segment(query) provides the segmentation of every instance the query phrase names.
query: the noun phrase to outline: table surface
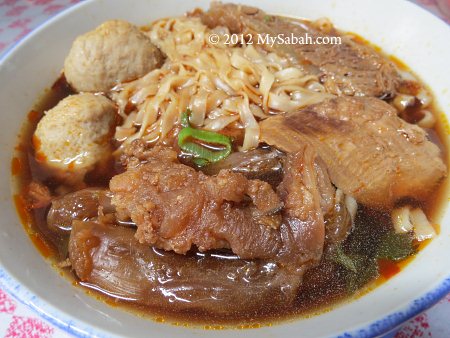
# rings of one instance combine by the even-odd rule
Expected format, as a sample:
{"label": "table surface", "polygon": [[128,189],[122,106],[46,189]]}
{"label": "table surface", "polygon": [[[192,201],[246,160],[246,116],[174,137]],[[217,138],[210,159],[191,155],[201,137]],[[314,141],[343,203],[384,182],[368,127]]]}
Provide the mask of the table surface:
{"label": "table surface", "polygon": [[[79,2],[81,0],[0,0],[0,55],[7,49],[26,35],[39,24],[67,7]],[[68,335],[39,317],[30,309],[16,300],[5,291],[0,288],[0,337],[9,338],[44,338],[69,337]],[[435,337],[440,338],[450,337],[450,294],[432,308],[403,325],[395,335],[395,338]],[[450,24],[450,18],[444,16],[435,0],[413,0],[417,3]],[[441,2],[450,2],[450,0],[437,0]]]}

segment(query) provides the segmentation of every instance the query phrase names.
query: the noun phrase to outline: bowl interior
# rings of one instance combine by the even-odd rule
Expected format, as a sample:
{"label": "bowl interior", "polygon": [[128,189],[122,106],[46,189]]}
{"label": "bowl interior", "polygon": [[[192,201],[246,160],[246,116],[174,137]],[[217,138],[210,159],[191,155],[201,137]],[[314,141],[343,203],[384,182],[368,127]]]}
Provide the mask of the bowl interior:
{"label": "bowl interior", "polygon": [[[51,85],[61,71],[64,59],[74,38],[108,19],[122,18],[137,24],[145,24],[161,17],[180,15],[196,7],[208,8],[208,0],[189,0],[181,2],[176,0],[136,0],[128,2],[117,0],[90,0],[62,13],[34,32],[0,61],[0,80],[3,85],[0,94],[1,109],[0,124],[3,128],[0,134],[0,162],[2,174],[0,180],[0,281],[21,300],[27,303],[55,324],[81,336],[92,334],[96,336],[128,336],[132,331],[134,337],[162,336],[189,337],[229,336],[229,331],[209,331],[198,329],[189,329],[155,323],[108,306],[86,295],[83,290],[74,287],[45,261],[30,242],[16,214],[11,195],[10,164],[18,133],[27,113],[41,93]],[[253,4],[271,13],[310,18],[329,17],[338,28],[357,33],[405,62],[431,87],[442,110],[450,114],[450,93],[447,70],[450,57],[450,30],[447,25],[423,10],[406,1],[395,1],[325,0],[321,1],[287,0],[282,2],[247,0],[240,3]],[[441,221],[441,234],[419,254],[417,258],[398,275],[366,296],[322,315],[305,320],[295,321],[256,330],[234,331],[233,336],[257,337],[288,336],[318,337],[349,333],[357,335],[379,334],[429,305],[450,289],[450,261],[447,257],[450,245],[450,214],[445,212]]]}

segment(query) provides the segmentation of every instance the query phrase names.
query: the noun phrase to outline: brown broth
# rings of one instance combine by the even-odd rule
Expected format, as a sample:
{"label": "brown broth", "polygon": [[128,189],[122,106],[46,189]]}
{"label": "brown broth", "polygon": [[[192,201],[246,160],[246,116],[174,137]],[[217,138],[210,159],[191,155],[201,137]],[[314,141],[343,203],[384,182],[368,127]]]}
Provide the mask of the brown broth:
{"label": "brown broth", "polygon": [[[398,273],[413,257],[400,262],[384,261],[379,262],[380,275],[351,296],[347,295],[343,269],[328,260],[324,260],[320,265],[308,271],[305,276],[296,301],[291,307],[281,313],[262,313],[255,317],[223,318],[212,318],[202,312],[175,312],[168,308],[160,309],[151,308],[115,299],[86,286],[86,292],[110,305],[132,311],[139,316],[149,317],[159,322],[165,322],[180,326],[189,326],[207,324],[203,328],[212,330],[230,327],[241,328],[255,328],[263,326],[271,326],[273,322],[311,316],[330,310],[343,301],[347,301],[359,297]],[[11,162],[11,173],[15,180],[17,188],[14,200],[18,214],[32,242],[44,258],[48,258],[55,267],[63,258],[60,254],[65,238],[58,237],[47,228],[46,219],[46,209],[32,209],[27,205],[26,190],[29,183],[33,180],[43,183],[53,191],[57,188],[58,182],[52,180],[49,174],[39,166],[33,148],[33,133],[45,110],[52,108],[59,101],[72,93],[62,76],[43,96],[29,113],[23,127],[16,153]],[[359,207],[356,223],[370,229],[370,236],[376,237],[387,230],[385,225],[390,223],[390,214]],[[448,180],[447,179],[425,203],[419,203],[433,223],[437,224],[448,198]],[[433,131],[435,140],[443,150],[445,161],[448,166],[448,146],[447,141],[449,129],[445,115],[435,105],[431,109],[439,121]],[[61,274],[72,279],[74,285],[84,285],[67,269],[58,268]],[[93,175],[89,182],[92,186],[107,186],[107,181],[100,181]],[[117,170],[117,166],[112,162],[110,169],[111,177]],[[401,68],[405,70],[406,66],[395,58],[391,58]],[[427,243],[422,243],[419,249],[423,248]]]}

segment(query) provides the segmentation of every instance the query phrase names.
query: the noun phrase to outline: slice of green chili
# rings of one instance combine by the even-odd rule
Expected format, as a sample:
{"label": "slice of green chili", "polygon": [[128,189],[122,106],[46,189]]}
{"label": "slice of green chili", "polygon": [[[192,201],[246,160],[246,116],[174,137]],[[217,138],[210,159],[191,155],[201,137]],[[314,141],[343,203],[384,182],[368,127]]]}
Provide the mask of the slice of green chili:
{"label": "slice of green chili", "polygon": [[[224,135],[214,132],[192,128],[189,122],[189,111],[182,113],[181,120],[181,126],[184,128],[179,132],[178,139],[178,144],[181,149],[194,157],[194,163],[200,166],[219,161],[227,157],[231,152],[231,139]],[[224,148],[220,150],[211,150],[201,144],[201,143],[205,143],[213,145],[219,145]],[[200,143],[194,141],[200,141]]]}

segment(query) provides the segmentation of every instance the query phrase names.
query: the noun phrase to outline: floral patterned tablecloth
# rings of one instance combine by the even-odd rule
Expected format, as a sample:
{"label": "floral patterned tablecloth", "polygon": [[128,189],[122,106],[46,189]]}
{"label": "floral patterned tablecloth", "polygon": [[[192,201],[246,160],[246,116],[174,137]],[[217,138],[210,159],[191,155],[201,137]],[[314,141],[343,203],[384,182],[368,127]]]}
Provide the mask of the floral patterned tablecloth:
{"label": "floral patterned tablecloth", "polygon": [[[81,0],[0,0],[0,55],[45,20],[71,5],[79,2]],[[64,338],[70,336],[40,318],[30,309],[13,298],[5,291],[0,288],[0,338]],[[450,337],[450,294],[432,308],[407,323],[395,334],[395,338],[409,338],[426,337],[445,338]],[[446,4],[450,10],[450,0],[414,0],[420,5],[446,21],[450,24],[450,18],[445,16],[437,3]]]}

